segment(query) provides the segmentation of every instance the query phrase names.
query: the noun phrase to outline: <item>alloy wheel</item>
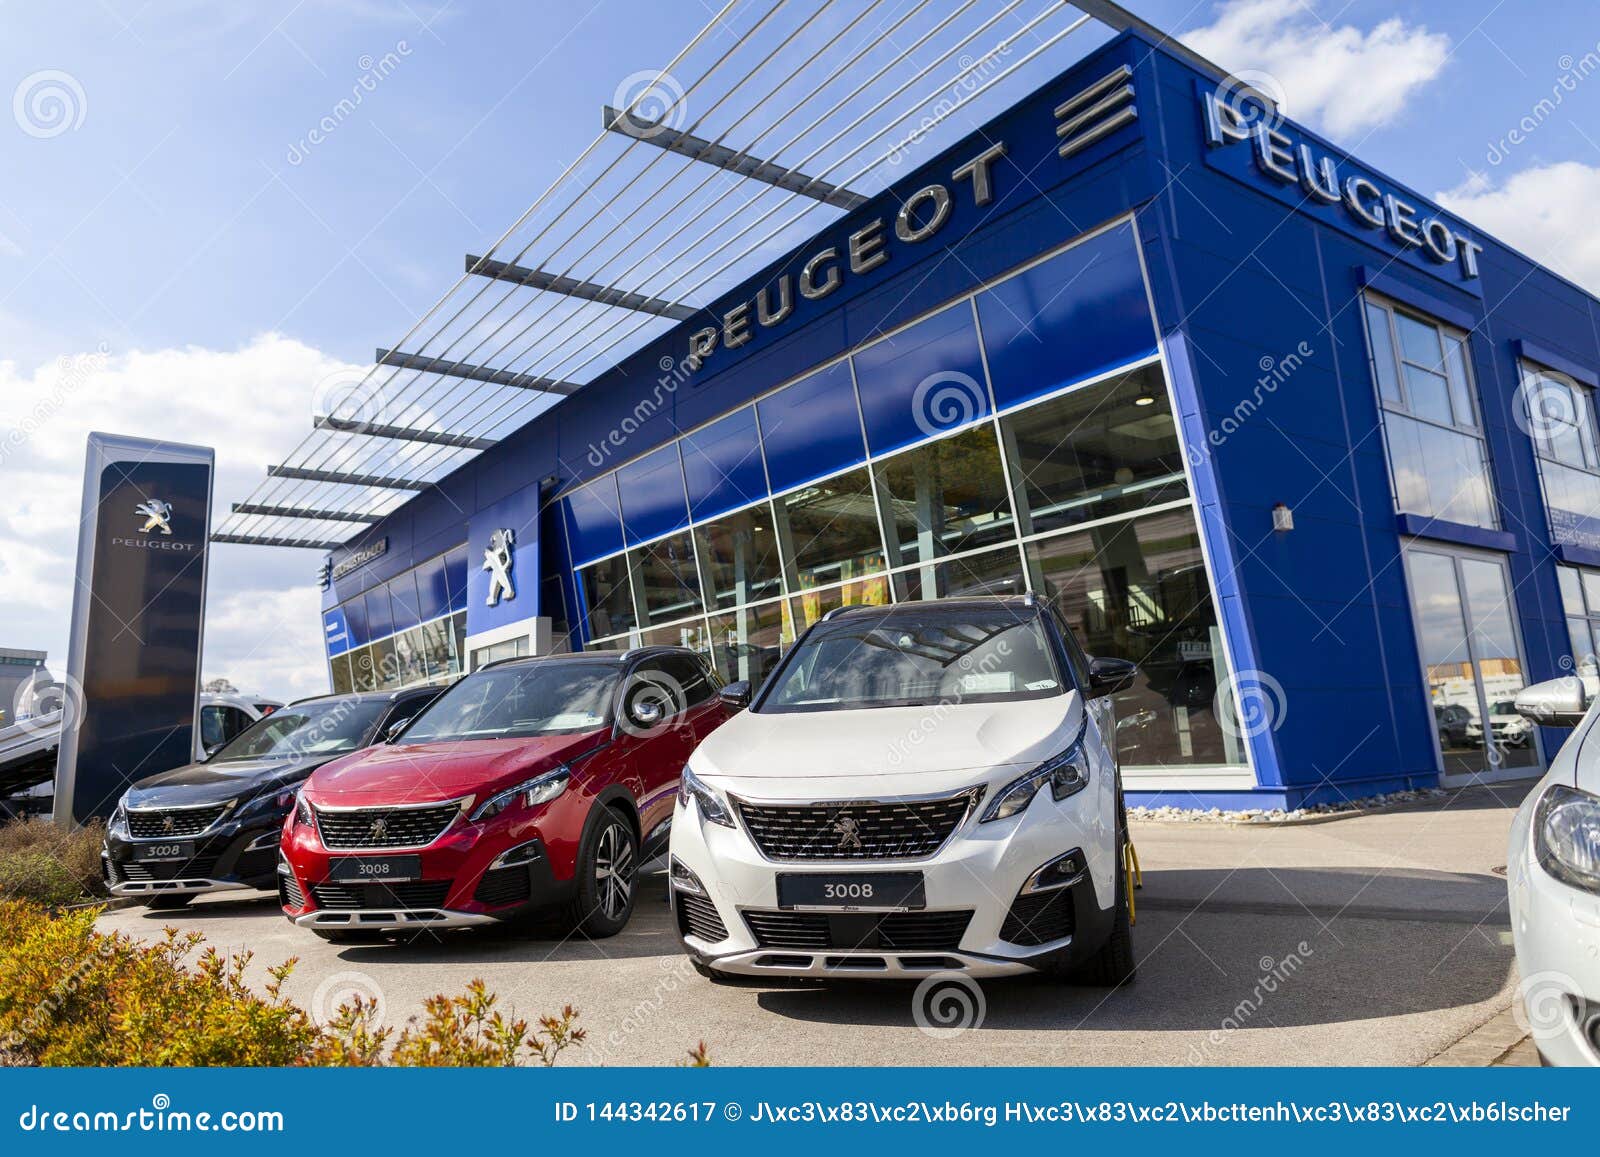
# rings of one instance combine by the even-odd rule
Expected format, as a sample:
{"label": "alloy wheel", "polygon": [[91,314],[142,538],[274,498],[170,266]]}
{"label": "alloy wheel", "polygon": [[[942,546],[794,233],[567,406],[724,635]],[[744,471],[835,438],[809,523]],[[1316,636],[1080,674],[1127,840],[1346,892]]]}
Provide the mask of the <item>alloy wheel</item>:
{"label": "alloy wheel", "polygon": [[610,919],[620,919],[627,911],[634,884],[635,853],[628,834],[621,821],[612,821],[601,833],[595,859],[596,892],[601,908]]}

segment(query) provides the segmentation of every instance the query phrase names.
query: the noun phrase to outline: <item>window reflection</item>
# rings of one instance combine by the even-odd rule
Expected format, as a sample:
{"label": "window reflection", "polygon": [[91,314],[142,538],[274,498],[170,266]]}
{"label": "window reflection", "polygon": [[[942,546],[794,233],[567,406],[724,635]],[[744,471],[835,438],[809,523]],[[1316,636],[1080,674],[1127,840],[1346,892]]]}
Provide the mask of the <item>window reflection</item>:
{"label": "window reflection", "polygon": [[635,574],[648,625],[668,622],[702,612],[699,579],[690,535],[686,531],[633,550]]}
{"label": "window reflection", "polygon": [[701,560],[710,586],[710,601],[715,608],[724,608],[756,601],[781,593],[781,573],[771,508],[765,504],[717,519],[694,530]]}
{"label": "window reflection", "polygon": [[986,424],[893,456],[876,464],[885,519],[891,534],[890,549],[894,565],[925,561],[997,542],[1016,533],[994,428]]}
{"label": "window reflection", "polygon": [[628,572],[627,555],[618,555],[577,571],[584,603],[587,608],[589,633],[596,638],[618,634],[632,629],[638,624]]}
{"label": "window reflection", "polygon": [[862,468],[794,491],[773,501],[782,545],[789,559],[792,585],[797,588],[821,585],[884,567],[883,545],[867,469]]}

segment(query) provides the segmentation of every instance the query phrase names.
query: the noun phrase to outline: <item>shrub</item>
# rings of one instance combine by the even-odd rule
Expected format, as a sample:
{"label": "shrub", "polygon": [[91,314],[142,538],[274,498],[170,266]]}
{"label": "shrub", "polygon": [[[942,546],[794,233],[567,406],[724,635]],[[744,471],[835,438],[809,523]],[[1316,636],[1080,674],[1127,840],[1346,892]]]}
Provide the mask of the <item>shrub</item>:
{"label": "shrub", "polygon": [[479,1066],[530,1063],[552,1065],[563,1050],[581,1043],[585,1032],[573,1026],[578,1014],[569,1006],[531,1032],[526,1021],[505,1019],[481,981],[472,981],[464,995],[430,997],[421,1023],[413,1019],[390,1044],[392,1029],[375,1026],[375,1008],[358,997],[323,1027],[281,993],[295,959],[269,970],[270,981],[259,996],[243,982],[251,953],[220,954],[197,934],[167,929],[162,940],[149,945],[119,933],[103,934],[94,929],[95,909],[52,916],[34,903],[0,901],[0,1063],[35,1065],[335,1065]]}
{"label": "shrub", "polygon": [[104,825],[98,821],[72,829],[57,826],[48,816],[13,821],[0,826],[0,895],[30,899],[46,905],[58,906],[79,902],[104,893],[100,864],[100,851],[104,836]]}

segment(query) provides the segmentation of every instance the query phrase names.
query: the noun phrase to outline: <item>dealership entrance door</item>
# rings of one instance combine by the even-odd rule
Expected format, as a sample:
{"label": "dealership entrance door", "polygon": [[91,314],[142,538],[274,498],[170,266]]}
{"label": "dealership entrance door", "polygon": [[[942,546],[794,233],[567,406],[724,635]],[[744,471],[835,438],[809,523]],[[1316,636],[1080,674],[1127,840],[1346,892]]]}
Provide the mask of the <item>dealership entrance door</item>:
{"label": "dealership entrance door", "polygon": [[1542,763],[1537,730],[1513,710],[1513,700],[1526,682],[1507,566],[1501,557],[1412,542],[1405,546],[1406,570],[1444,782],[1449,786],[1536,774]]}

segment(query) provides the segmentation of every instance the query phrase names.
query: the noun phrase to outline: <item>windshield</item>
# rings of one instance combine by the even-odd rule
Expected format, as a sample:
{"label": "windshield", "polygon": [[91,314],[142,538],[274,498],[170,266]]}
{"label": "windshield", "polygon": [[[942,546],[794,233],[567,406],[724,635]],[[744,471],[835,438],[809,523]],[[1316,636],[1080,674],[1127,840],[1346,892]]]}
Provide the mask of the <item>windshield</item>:
{"label": "windshield", "polygon": [[1490,715],[1513,715],[1518,714],[1514,700],[1503,700],[1490,703]]}
{"label": "windshield", "polygon": [[417,718],[403,738],[407,744],[469,739],[512,738],[574,733],[605,726],[613,690],[620,670],[616,663],[560,660],[493,668],[471,674],[456,683]]}
{"label": "windshield", "polygon": [[299,757],[315,757],[355,750],[370,743],[370,733],[387,705],[384,700],[341,699],[301,704],[281,709],[256,722],[211,758],[213,762],[235,762],[248,760]]}
{"label": "windshield", "polygon": [[997,607],[993,609],[879,615],[860,614],[815,628],[790,654],[758,708],[760,712],[796,712],[921,705],[1007,702],[1059,695],[1064,689],[1052,647],[1038,615]]}

